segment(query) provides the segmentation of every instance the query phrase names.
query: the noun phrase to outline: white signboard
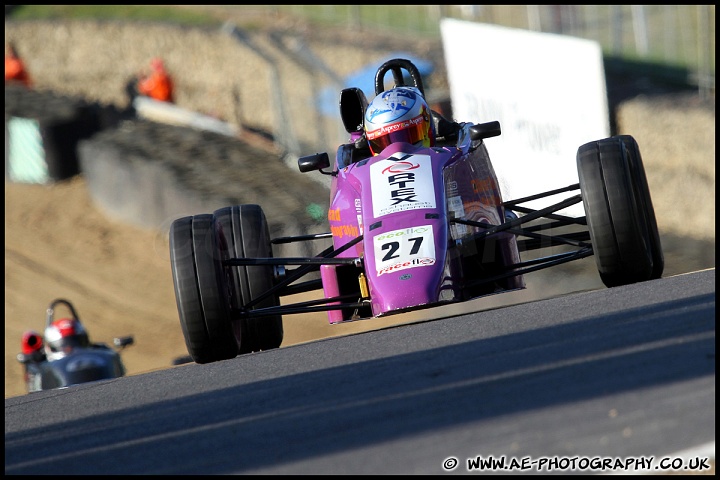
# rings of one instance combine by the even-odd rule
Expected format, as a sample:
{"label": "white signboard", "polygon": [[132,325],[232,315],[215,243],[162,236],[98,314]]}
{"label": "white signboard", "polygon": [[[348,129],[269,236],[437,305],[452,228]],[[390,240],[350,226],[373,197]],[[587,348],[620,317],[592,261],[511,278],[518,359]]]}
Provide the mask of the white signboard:
{"label": "white signboard", "polygon": [[[454,120],[480,123],[497,120],[501,124],[502,135],[485,140],[505,200],[515,199],[578,183],[576,160],[577,150],[582,144],[609,136],[609,118],[601,47],[597,42],[554,34],[548,34],[451,19],[441,19],[441,28]],[[525,204],[536,209],[559,201],[580,191],[574,191]],[[585,215],[580,203],[558,212],[575,216]]]}

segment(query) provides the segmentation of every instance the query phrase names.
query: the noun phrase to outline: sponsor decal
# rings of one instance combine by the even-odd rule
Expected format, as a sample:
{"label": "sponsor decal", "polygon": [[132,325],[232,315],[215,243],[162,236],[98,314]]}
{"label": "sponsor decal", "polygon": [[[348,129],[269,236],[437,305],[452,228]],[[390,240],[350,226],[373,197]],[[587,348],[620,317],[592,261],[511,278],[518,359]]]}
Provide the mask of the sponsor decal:
{"label": "sponsor decal", "polygon": [[[448,202],[448,210],[452,218],[458,218],[465,219],[465,214],[464,205],[460,196],[448,197],[447,204]],[[451,234],[454,239],[457,239],[467,234],[467,226],[462,224],[452,223],[451,226]]]}
{"label": "sponsor decal", "polygon": [[339,208],[337,209],[330,209],[328,212],[328,220],[331,221],[341,221],[340,210]]}
{"label": "sponsor decal", "polygon": [[382,170],[383,175],[402,174],[408,171],[413,170],[419,168],[419,165],[414,163],[410,161],[397,161],[397,162],[389,166]]}
{"label": "sponsor decal", "polygon": [[474,193],[478,194],[480,198],[483,202],[495,205],[502,203],[499,191],[495,187],[495,182],[490,179],[474,179],[471,183]]}
{"label": "sponsor decal", "polygon": [[[381,94],[385,107],[377,108],[368,108],[366,114],[366,118],[369,122],[374,123],[380,122],[385,123],[392,121],[404,115],[415,105],[416,97],[412,91],[408,90],[389,90]],[[374,101],[372,105],[378,105]]]}
{"label": "sponsor decal", "polygon": [[374,237],[374,241],[379,242],[383,242],[390,239],[394,240],[400,237],[405,237],[407,238],[411,236],[425,235],[427,234],[432,235],[432,227],[429,225],[426,226],[414,227],[405,228],[407,229],[396,230],[380,234]]}
{"label": "sponsor decal", "polygon": [[363,226],[362,212],[361,201],[358,197],[356,200],[355,198],[355,207],[357,214],[357,216],[356,214],[358,226],[359,226],[360,234],[363,234],[364,229]]}
{"label": "sponsor decal", "polygon": [[392,124],[384,125],[380,128],[366,133],[368,140],[373,140],[379,137],[395,132],[409,128],[409,127],[422,124],[424,120],[424,116],[422,114],[418,116],[411,119],[397,122]]}
{"label": "sponsor decal", "polygon": [[434,265],[436,260],[436,256],[433,230],[431,225],[425,225],[382,233],[373,237],[373,241],[377,276],[410,268]]}
{"label": "sponsor decal", "polygon": [[376,162],[370,166],[371,185],[373,204],[373,214],[375,218],[393,213],[411,210],[436,207],[434,184],[431,159],[428,155],[410,155],[399,153],[387,159]]}
{"label": "sponsor decal", "polygon": [[378,276],[388,273],[390,273],[401,270],[414,267],[434,265],[436,260],[433,258],[418,258],[403,262],[390,265],[379,270],[378,271]]}
{"label": "sponsor decal", "polygon": [[344,236],[358,237],[359,233],[358,227],[353,225],[341,225],[339,226],[331,226],[331,231],[333,236],[336,237],[341,238]]}

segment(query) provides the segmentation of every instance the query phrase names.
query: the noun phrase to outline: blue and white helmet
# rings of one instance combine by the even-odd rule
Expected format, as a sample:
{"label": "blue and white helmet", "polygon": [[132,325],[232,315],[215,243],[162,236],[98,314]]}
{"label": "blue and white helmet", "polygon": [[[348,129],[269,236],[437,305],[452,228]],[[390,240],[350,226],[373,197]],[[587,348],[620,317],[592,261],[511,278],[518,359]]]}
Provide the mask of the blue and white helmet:
{"label": "blue and white helmet", "polygon": [[367,140],[373,155],[377,155],[389,145],[398,142],[405,142],[415,145],[434,146],[436,134],[431,110],[418,89],[414,87],[397,87],[378,94],[368,106],[364,116],[364,128]]}

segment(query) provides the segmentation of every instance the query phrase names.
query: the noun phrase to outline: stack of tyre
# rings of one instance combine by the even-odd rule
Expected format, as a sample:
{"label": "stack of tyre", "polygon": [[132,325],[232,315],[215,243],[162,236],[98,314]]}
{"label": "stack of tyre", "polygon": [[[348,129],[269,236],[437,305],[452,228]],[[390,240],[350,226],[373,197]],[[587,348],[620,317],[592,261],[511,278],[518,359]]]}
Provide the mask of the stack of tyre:
{"label": "stack of tyre", "polygon": [[27,183],[50,183],[71,177],[79,173],[79,163],[77,153],[77,145],[79,141],[92,135],[101,128],[100,108],[83,100],[50,92],[26,88],[20,85],[5,85],[5,176],[8,181]]}
{"label": "stack of tyre", "polygon": [[[97,204],[115,218],[143,226],[168,231],[172,221],[178,217],[211,211],[231,205],[252,204],[262,205],[270,220],[269,226],[272,237],[305,234],[322,227],[324,219],[311,218],[308,206],[316,204],[326,213],[329,202],[329,190],[307,175],[288,168],[280,156],[251,146],[237,138],[210,131],[135,118],[119,122],[116,128],[104,130],[79,144],[80,164],[92,197]],[[307,254],[311,252],[285,251],[292,255]]]}

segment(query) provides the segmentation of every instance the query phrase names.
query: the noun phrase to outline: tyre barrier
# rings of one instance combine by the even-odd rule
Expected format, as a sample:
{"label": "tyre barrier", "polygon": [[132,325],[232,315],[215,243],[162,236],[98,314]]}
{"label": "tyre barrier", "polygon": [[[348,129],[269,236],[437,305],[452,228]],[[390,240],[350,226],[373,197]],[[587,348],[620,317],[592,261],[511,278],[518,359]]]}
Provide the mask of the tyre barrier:
{"label": "tyre barrier", "polygon": [[[78,144],[80,166],[94,202],[112,218],[168,233],[172,221],[183,216],[212,212],[225,206],[245,204],[260,204],[267,214],[271,238],[323,232],[324,223],[310,215],[310,206],[323,208],[326,213],[329,203],[329,190],[303,173],[289,169],[278,155],[248,145],[237,138],[195,128],[165,124],[142,119],[122,120],[116,128],[104,130]],[[290,244],[277,246],[276,255],[300,256],[315,254],[330,244],[322,240],[312,245]]]}
{"label": "tyre barrier", "polygon": [[80,140],[89,137],[101,128],[101,108],[72,97],[58,95],[52,92],[29,89],[16,85],[6,85],[5,92],[5,173],[6,179],[13,182],[46,184],[70,178],[80,172],[76,146]]}
{"label": "tyre barrier", "polygon": [[[329,189],[309,176],[287,167],[279,155],[250,146],[238,138],[211,131],[138,119],[132,114],[71,97],[7,84],[5,94],[6,134],[5,149],[6,181],[47,184],[83,173],[94,202],[112,217],[140,226],[168,232],[172,221],[181,216],[207,213],[229,205],[252,203],[264,206],[272,238],[323,232],[316,211],[328,211]],[[277,247],[287,257],[317,254],[316,245],[301,246],[290,244]]]}

